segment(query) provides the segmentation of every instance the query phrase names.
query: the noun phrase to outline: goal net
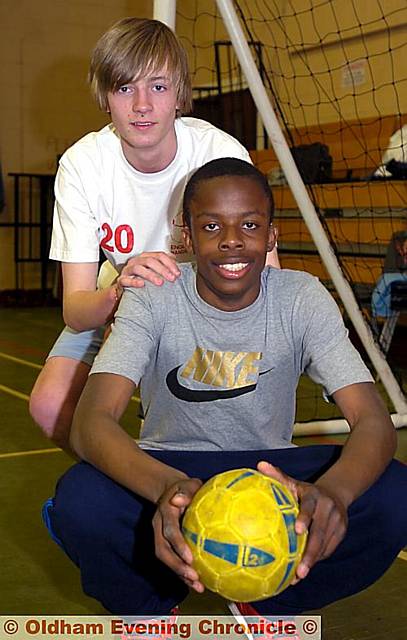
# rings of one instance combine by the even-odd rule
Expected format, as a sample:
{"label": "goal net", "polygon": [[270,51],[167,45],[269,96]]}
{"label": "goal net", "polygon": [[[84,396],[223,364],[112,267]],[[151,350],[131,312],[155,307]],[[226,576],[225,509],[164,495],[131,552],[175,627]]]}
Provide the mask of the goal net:
{"label": "goal net", "polygon": [[[283,267],[304,270],[318,276],[334,294],[343,311],[352,337],[386,390],[390,409],[406,417],[405,389],[407,352],[399,348],[395,336],[402,322],[406,294],[400,288],[396,306],[392,283],[407,283],[407,221],[406,217],[407,125],[407,108],[406,39],[407,6],[404,0],[374,0],[364,3],[353,0],[242,0],[231,2],[204,0],[177,0],[176,30],[188,51],[193,74],[195,107],[193,115],[206,119],[237,137],[250,150],[254,162],[268,176],[276,201],[276,225],[279,230],[279,255]],[[321,391],[304,378],[298,392],[298,417],[301,421],[336,417],[336,407],[322,401]],[[295,192],[299,175],[290,178],[279,153],[279,133],[271,130],[267,109],[271,110],[295,159],[298,171],[306,185],[305,209],[313,208],[315,219],[303,209]],[[229,5],[238,23],[237,27],[228,15]],[[340,274],[332,271],[336,263]]]}

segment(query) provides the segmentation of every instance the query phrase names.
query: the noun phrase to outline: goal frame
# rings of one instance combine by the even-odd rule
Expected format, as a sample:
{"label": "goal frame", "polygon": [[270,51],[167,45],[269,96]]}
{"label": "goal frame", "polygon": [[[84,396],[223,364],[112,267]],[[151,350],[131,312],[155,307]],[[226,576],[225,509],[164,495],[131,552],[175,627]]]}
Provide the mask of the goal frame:
{"label": "goal frame", "polygon": [[[254,60],[233,4],[233,0],[216,0],[217,6],[235,51],[253,98],[288,184],[325,267],[331,278],[335,288],[368,356],[392,403],[395,411],[391,416],[396,428],[407,426],[407,401],[384,355],[376,341],[370,328],[362,314],[350,285],[345,278],[296,165]],[[349,425],[344,419],[334,420],[322,420],[295,424],[294,435],[306,435],[328,433],[344,433],[349,431]],[[175,31],[176,15],[176,0],[154,0],[154,18],[163,21]]]}

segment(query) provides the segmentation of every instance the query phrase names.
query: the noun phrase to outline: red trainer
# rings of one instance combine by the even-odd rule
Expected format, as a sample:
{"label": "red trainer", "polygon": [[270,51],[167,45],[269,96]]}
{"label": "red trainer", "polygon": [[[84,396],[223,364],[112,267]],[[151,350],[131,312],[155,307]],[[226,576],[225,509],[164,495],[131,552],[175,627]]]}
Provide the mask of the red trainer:
{"label": "red trainer", "polygon": [[295,622],[292,618],[285,616],[271,616],[267,617],[257,611],[250,603],[229,602],[228,606],[236,621],[245,628],[245,634],[248,640],[300,640],[300,636],[296,633],[293,633],[296,628]]}
{"label": "red trainer", "polygon": [[164,615],[158,618],[144,618],[140,616],[130,622],[126,622],[126,617],[123,621],[123,628],[120,636],[120,640],[172,640],[177,633],[177,621],[179,613],[179,607],[175,606],[171,611],[169,615]]}

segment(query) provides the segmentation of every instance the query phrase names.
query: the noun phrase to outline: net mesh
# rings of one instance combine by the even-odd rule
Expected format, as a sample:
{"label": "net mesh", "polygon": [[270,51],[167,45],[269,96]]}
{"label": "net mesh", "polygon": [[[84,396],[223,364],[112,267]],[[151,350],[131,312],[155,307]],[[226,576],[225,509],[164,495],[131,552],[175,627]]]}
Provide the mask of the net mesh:
{"label": "net mesh", "polygon": [[[407,279],[407,253],[406,184],[402,166],[407,162],[407,124],[407,77],[405,61],[407,57],[407,6],[404,0],[373,0],[369,3],[348,0],[238,0],[234,5],[264,84],[290,147],[309,147],[298,151],[296,158],[319,217],[344,274],[354,292],[362,314],[379,338],[385,320],[372,305],[372,293],[386,272]],[[236,56],[215,3],[207,0],[177,2],[177,31],[189,54],[193,76],[195,106],[193,115],[206,119],[234,135],[251,151],[254,163],[269,177],[276,203],[276,225],[279,229],[279,255],[283,267],[305,270],[317,276],[335,293],[329,277],[285,180],[255,107]],[[335,408],[320,402],[321,395],[310,382],[301,381],[298,400],[300,420],[336,416]],[[406,354],[391,348],[387,355],[394,372],[403,385]]]}

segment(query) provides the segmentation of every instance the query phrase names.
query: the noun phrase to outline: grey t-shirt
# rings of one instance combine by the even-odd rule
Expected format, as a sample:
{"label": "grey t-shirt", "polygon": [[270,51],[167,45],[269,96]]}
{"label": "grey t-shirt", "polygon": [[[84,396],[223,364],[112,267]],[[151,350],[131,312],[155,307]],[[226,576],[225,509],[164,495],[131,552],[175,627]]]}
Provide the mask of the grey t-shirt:
{"label": "grey t-shirt", "polygon": [[126,289],[117,312],[112,332],[95,361],[91,373],[108,372],[125,376],[138,385],[141,379],[141,395],[145,418],[140,444],[144,448],[183,450],[248,450],[290,447],[295,414],[296,389],[300,375],[305,372],[316,382],[322,384],[329,395],[342,387],[359,382],[372,382],[372,377],[348,338],[338,307],[328,292],[315,277],[302,272],[266,267],[262,274],[260,294],[253,304],[239,311],[225,312],[208,305],[197,293],[194,265],[180,265],[181,275],[175,283],[165,282],[160,288],[148,283],[141,289]]}

